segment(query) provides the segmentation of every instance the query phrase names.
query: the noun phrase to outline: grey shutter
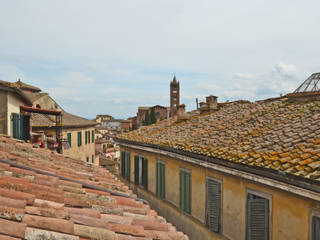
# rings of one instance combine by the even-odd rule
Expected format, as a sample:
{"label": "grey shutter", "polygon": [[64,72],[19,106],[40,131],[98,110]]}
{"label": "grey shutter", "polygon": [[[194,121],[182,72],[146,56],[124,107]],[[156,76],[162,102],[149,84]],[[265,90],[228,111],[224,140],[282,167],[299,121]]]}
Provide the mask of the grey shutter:
{"label": "grey shutter", "polygon": [[134,182],[137,186],[139,183],[139,156],[136,155],[134,158]]}
{"label": "grey shutter", "polygon": [[221,183],[218,182],[211,179],[207,179],[207,188],[206,209],[206,224],[209,229],[213,231],[218,233],[220,232],[221,220]]}
{"label": "grey shutter", "polygon": [[249,194],[247,202],[247,239],[250,240],[268,240],[269,238],[269,202],[267,199],[261,198],[253,198],[249,196],[252,194]]}
{"label": "grey shutter", "polygon": [[319,240],[320,238],[320,218],[315,216],[313,216],[312,219],[312,240]]}

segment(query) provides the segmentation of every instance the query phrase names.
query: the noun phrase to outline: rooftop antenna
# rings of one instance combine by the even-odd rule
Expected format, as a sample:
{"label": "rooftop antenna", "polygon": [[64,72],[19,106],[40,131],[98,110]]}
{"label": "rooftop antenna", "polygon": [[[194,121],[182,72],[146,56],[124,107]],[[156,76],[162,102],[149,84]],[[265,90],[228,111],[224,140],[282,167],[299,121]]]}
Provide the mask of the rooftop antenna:
{"label": "rooftop antenna", "polygon": [[198,111],[199,107],[198,98],[196,98],[196,108]]}

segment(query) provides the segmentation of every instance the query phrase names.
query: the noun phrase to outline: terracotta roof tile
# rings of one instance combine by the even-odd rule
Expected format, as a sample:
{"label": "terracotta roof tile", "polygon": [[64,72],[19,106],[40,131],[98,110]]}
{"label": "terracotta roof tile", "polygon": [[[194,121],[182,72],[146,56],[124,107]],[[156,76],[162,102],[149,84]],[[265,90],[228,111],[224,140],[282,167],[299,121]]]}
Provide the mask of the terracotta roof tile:
{"label": "terracotta roof tile", "polygon": [[1,135],[0,137],[0,239],[9,240],[18,238],[31,239],[80,239],[152,239],[160,236],[165,239],[189,239],[183,234],[178,232],[152,209],[136,197],[129,188],[114,177],[111,173],[100,167],[89,165],[81,161],[69,158],[46,150],[36,149],[31,146]]}

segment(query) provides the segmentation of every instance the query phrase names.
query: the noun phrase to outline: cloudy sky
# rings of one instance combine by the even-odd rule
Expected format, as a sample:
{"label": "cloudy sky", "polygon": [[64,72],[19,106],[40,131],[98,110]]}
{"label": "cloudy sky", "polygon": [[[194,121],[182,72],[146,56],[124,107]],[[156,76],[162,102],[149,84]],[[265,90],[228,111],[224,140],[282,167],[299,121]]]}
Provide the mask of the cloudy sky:
{"label": "cloudy sky", "polygon": [[292,91],[313,72],[320,71],[320,34],[318,30],[320,1],[312,0],[230,0],[226,1],[216,0],[163,0],[159,1],[141,0],[116,0],[0,0],[0,80],[15,81],[19,78],[26,82],[37,86],[50,94],[67,111],[91,119],[97,114],[110,114],[118,118],[125,118],[136,114],[138,106],[152,105],[156,104],[169,105],[169,84],[174,72],[181,84],[181,102],[186,104],[188,110],[194,109],[196,96],[201,100],[209,94],[217,95],[220,101],[244,99],[254,100],[278,96]]}

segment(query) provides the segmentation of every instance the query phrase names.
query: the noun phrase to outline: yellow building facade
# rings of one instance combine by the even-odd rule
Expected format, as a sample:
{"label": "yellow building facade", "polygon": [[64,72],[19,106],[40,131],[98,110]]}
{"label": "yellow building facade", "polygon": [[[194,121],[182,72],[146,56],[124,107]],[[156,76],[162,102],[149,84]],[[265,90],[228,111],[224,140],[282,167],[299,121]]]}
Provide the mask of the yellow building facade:
{"label": "yellow building facade", "polygon": [[[277,179],[272,176],[268,178],[257,173],[244,171],[246,170],[222,166],[218,164],[187,156],[150,147],[145,147],[120,141],[122,159],[122,176],[140,196],[147,200],[158,212],[184,232],[192,239],[232,239],[236,240],[247,239],[294,239],[298,240],[305,239],[312,239],[312,232],[313,216],[320,217],[320,195],[315,188],[307,189],[303,186],[308,186],[308,182],[303,182],[298,186],[287,183],[288,179],[284,176]],[[264,219],[266,232],[264,236],[250,236],[250,222],[248,208],[249,197],[254,197],[267,203]],[[217,228],[211,226],[208,217],[208,185],[209,181],[220,184],[221,189],[220,200],[220,212]],[[186,209],[181,204],[181,172],[189,172],[190,180],[190,209]],[[147,159],[147,187],[136,179],[138,157]],[[162,197],[159,196],[158,167],[159,162],[164,165],[164,193]],[[259,222],[259,217],[251,223]]]}

